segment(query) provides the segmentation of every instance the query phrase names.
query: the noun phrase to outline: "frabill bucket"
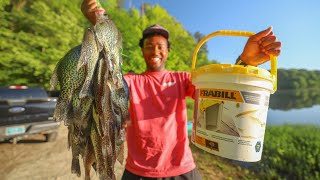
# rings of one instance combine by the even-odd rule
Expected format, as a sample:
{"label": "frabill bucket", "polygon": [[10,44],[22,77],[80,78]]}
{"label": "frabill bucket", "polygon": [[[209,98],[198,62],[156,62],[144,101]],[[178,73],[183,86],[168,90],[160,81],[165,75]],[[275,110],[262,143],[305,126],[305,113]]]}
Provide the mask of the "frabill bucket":
{"label": "frabill bucket", "polygon": [[216,155],[230,159],[248,162],[255,162],[261,160],[268,108],[270,95],[276,91],[277,85],[277,72],[276,57],[270,57],[271,61],[271,71],[252,66],[247,66],[227,64],[213,64],[200,67],[195,71],[196,57],[201,46],[211,37],[220,35],[229,36],[251,36],[255,33],[249,32],[225,30],[221,30],[210,34],[200,41],[196,47],[193,55],[192,64],[192,82],[196,88],[191,141],[199,148]]}

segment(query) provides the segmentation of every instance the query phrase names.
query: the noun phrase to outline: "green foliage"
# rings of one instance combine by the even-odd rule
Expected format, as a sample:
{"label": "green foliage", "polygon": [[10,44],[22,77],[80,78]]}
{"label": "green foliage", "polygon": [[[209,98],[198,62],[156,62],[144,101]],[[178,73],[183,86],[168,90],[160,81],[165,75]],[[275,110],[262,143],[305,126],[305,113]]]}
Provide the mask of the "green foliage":
{"label": "green foliage", "polygon": [[320,71],[318,70],[308,71],[304,69],[291,69],[287,70],[283,69],[278,69],[278,89],[296,89],[315,88],[319,88],[320,90]]}
{"label": "green foliage", "polygon": [[285,126],[271,126],[267,127],[265,137],[262,159],[256,166],[256,170],[260,175],[261,179],[320,179],[320,127],[311,126],[287,125]]}
{"label": "green foliage", "polygon": [[2,13],[4,9],[4,7],[6,7],[10,2],[7,0],[1,0],[0,3],[0,12]]}
{"label": "green foliage", "polygon": [[254,172],[249,170],[248,168],[239,166],[240,165],[235,165],[232,161],[226,158],[223,158],[209,153],[197,147],[192,143],[190,141],[190,146],[197,168],[197,169],[201,175],[203,180],[224,179],[224,180],[231,179],[229,180],[238,179],[249,179],[251,180],[258,179],[260,178],[256,178]]}
{"label": "green foliage", "polygon": [[[56,64],[71,48],[81,43],[84,29],[90,25],[80,11],[81,0],[61,0],[57,1],[43,0],[36,0],[32,1],[22,0],[13,0],[0,3],[1,14],[0,29],[0,86],[6,86],[14,84],[24,84],[30,86],[43,86],[48,88],[51,75]],[[124,73],[131,72],[142,73],[145,69],[145,63],[140,48],[138,44],[144,28],[153,24],[160,24],[168,29],[170,33],[171,49],[166,66],[168,70],[183,71],[190,71],[192,54],[197,42],[193,36],[185,30],[181,24],[164,9],[160,5],[153,6],[145,4],[143,13],[136,9],[125,10],[121,8],[124,2],[120,0],[100,0],[101,4],[117,25],[123,37],[123,69]],[[198,61],[200,66],[211,62],[208,60],[206,46],[198,53]]]}
{"label": "green foliage", "polygon": [[186,98],[187,115],[189,121],[193,121],[194,106],[194,100],[190,98]]}
{"label": "green foliage", "polygon": [[[258,162],[246,164],[245,166],[231,160],[210,154],[196,147],[192,144],[190,145],[197,167],[204,179],[267,179],[265,180],[274,179],[303,179],[307,180],[320,179],[320,126],[296,125],[283,125],[281,126],[267,126],[263,148],[262,159]],[[218,174],[223,174],[223,176],[217,178]]]}
{"label": "green foliage", "polygon": [[[31,86],[43,86],[48,87],[50,78],[55,65],[68,49],[80,43],[83,32],[85,22],[79,10],[74,10],[79,8],[80,0],[75,0],[72,2],[66,0],[62,1],[36,0],[34,1],[14,1],[10,4],[5,6],[5,11],[1,12],[0,41],[0,52],[1,56],[0,67],[0,85],[5,86],[13,84],[23,84]],[[26,2],[21,4],[13,2]]]}

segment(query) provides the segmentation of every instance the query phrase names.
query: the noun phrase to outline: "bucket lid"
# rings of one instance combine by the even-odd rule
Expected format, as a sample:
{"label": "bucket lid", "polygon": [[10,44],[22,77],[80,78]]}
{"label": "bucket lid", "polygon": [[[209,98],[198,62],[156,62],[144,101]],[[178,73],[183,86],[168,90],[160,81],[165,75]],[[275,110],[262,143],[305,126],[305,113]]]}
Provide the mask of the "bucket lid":
{"label": "bucket lid", "polygon": [[261,78],[265,80],[269,81],[273,83],[275,80],[271,73],[268,71],[264,69],[253,66],[248,65],[248,66],[237,65],[229,64],[209,64],[211,65],[206,65],[198,68],[198,70],[194,71],[192,75],[192,79],[195,79],[198,75],[209,74],[241,74],[245,75],[250,76]]}

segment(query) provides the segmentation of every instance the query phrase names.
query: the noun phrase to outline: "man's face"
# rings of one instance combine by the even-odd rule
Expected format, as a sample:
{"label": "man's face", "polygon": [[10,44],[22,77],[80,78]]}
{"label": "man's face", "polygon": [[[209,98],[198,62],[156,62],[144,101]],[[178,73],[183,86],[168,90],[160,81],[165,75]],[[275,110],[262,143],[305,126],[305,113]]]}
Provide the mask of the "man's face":
{"label": "man's face", "polygon": [[160,35],[156,35],[148,38],[144,40],[144,45],[142,49],[143,55],[144,58],[147,66],[147,71],[152,72],[158,72],[164,70],[165,70],[165,63],[167,59],[168,55],[168,44],[167,39]]}

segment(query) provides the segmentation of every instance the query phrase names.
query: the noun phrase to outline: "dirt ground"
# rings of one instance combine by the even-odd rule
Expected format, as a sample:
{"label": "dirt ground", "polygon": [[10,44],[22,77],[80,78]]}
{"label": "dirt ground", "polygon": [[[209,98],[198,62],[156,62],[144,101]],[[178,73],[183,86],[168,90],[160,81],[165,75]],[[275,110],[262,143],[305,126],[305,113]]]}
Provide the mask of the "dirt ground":
{"label": "dirt ground", "polygon": [[[45,140],[44,135],[37,135],[29,137],[19,141],[16,145],[9,142],[0,142],[0,180],[69,180],[84,180],[84,171],[82,163],[81,165],[81,177],[77,177],[76,175],[71,173],[71,151],[68,150],[67,145],[67,127],[61,124],[56,141],[52,142],[44,142]],[[226,165],[220,163],[224,161],[218,161],[217,157],[213,157],[204,152],[195,150],[193,154],[197,165],[197,168],[201,175],[203,180],[219,179],[241,179],[234,168],[229,169]],[[120,179],[124,170],[124,166],[117,162],[116,165],[116,175],[118,180]],[[91,179],[95,180],[99,179],[93,168],[91,171]],[[126,150],[124,154],[128,154]],[[190,145],[194,148],[196,147]]]}
{"label": "dirt ground", "polygon": [[[42,135],[37,135],[20,140],[16,145],[9,142],[0,143],[0,180],[44,180],[42,179],[51,180],[80,180],[84,179],[84,171],[82,163],[81,166],[81,171],[82,173],[80,178],[73,174],[71,174],[71,151],[68,150],[67,145],[67,128],[63,124],[60,127],[58,136],[56,141],[47,143]],[[116,163],[116,173],[117,179],[120,179],[125,166]],[[93,180],[99,179],[92,168],[91,175]]]}

